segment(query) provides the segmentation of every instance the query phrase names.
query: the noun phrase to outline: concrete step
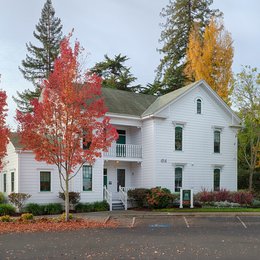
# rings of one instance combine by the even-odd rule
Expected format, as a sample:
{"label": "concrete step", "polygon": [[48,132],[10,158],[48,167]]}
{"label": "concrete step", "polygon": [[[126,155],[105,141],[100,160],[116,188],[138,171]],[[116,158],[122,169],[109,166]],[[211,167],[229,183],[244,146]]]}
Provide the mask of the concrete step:
{"label": "concrete step", "polygon": [[124,204],[120,201],[113,201],[112,204],[112,210],[124,210]]}

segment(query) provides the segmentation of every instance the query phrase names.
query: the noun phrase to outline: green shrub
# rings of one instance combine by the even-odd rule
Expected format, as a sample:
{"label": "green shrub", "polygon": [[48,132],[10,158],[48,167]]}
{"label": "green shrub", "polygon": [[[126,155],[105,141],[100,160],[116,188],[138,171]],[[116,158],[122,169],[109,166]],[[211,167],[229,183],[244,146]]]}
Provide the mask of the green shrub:
{"label": "green shrub", "polygon": [[[78,192],[69,192],[69,204],[73,206],[75,206],[78,202],[79,204],[80,198],[80,193]],[[65,201],[65,197],[64,192],[59,192],[59,198],[60,198]]]}
{"label": "green shrub", "polygon": [[75,207],[75,209],[77,213],[88,212],[105,211],[109,210],[109,204],[105,201],[100,201],[102,202],[86,203],[78,203]]}
{"label": "green shrub", "polygon": [[62,205],[59,203],[51,203],[44,205],[44,214],[50,215],[61,214],[63,210]]}
{"label": "green shrub", "polygon": [[150,190],[147,196],[147,202],[149,207],[152,208],[165,208],[171,206],[173,202],[175,196],[171,194],[170,190],[169,190],[165,188],[158,187],[150,189]]}
{"label": "green shrub", "polygon": [[12,221],[9,215],[5,215],[0,217],[0,222],[11,222]]}
{"label": "green shrub", "polygon": [[29,213],[25,213],[21,215],[21,220],[25,221],[29,220],[33,220],[34,217],[33,214]]}
{"label": "green shrub", "polygon": [[5,197],[3,193],[1,191],[0,194],[0,204],[6,203],[5,202]]}
{"label": "green shrub", "polygon": [[[59,218],[59,220],[60,220],[64,221],[66,217],[66,213],[64,211],[64,214],[63,212]],[[69,220],[73,219],[73,216],[70,212],[69,215]]]}
{"label": "green shrub", "polygon": [[0,216],[9,215],[13,215],[15,213],[15,209],[12,205],[8,204],[0,204]]}
{"label": "green shrub", "polygon": [[260,200],[255,200],[257,199],[253,200],[252,205],[253,208],[260,208]]}
{"label": "green shrub", "polygon": [[31,195],[30,194],[22,193],[12,193],[8,195],[8,198],[10,202],[18,208],[19,212],[21,212],[25,202],[27,202],[25,201],[31,197]]}
{"label": "green shrub", "polygon": [[135,188],[137,189],[129,190],[128,192],[128,196],[129,198],[134,200],[137,204],[138,207],[142,208],[146,206],[147,204],[147,196],[149,193],[149,189],[141,188]]}
{"label": "green shrub", "polygon": [[41,205],[36,203],[30,203],[26,205],[25,208],[25,212],[31,213],[36,216],[39,215],[44,215],[45,213],[45,205]]}

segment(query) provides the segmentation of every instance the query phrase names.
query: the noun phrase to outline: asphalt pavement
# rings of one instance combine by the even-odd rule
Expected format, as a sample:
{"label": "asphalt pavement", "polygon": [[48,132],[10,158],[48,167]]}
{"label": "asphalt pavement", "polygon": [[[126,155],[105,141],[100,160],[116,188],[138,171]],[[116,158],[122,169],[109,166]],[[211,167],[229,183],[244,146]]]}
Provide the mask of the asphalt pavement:
{"label": "asphalt pavement", "polygon": [[[221,216],[217,215],[203,216],[199,215],[195,216],[191,215],[161,215],[120,213],[110,213],[110,220],[116,220],[119,224],[118,228],[103,229],[87,229],[75,231],[58,232],[26,233],[0,235],[0,259],[117,259],[231,259],[259,259],[260,249],[260,215],[241,215],[237,214]],[[94,218],[104,221],[107,214],[87,214],[88,218]]]}

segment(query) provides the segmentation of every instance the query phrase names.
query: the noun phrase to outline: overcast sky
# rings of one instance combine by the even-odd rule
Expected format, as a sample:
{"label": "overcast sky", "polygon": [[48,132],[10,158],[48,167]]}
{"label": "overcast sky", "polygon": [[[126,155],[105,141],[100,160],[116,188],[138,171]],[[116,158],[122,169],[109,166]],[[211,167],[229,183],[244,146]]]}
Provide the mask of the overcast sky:
{"label": "overcast sky", "polygon": [[[170,0],[52,0],[57,17],[61,18],[63,26],[63,33],[68,34],[74,27],[74,38],[78,39],[88,55],[86,62],[86,67],[91,67],[97,62],[102,61],[105,53],[112,57],[120,53],[129,57],[128,66],[132,67],[132,72],[138,79],[136,83],[146,84],[153,82],[155,75],[155,70],[159,63],[160,56],[156,49],[160,47],[158,41],[161,30],[159,23],[164,21],[159,14],[163,7],[167,5]],[[33,36],[33,32],[40,16],[45,0],[0,0],[0,69],[1,79],[0,88],[6,90],[8,95],[9,114],[8,123],[13,126],[16,106],[11,97],[19,91],[32,87],[30,83],[24,79],[18,68],[27,53],[25,44],[30,41],[37,44]],[[235,53],[233,67],[233,72],[238,72],[242,65],[249,65],[260,68],[260,59],[259,55],[260,47],[260,0],[215,0],[213,6],[220,9],[224,14],[224,21],[226,29],[231,32],[234,43]]]}

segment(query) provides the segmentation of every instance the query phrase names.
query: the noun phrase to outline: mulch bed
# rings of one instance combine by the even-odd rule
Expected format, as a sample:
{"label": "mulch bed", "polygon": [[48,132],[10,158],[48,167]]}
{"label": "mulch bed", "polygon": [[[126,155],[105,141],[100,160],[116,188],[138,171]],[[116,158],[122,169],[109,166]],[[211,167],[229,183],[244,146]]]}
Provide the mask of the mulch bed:
{"label": "mulch bed", "polygon": [[93,228],[113,228],[117,227],[117,223],[113,221],[110,221],[105,224],[101,222],[91,221],[83,219],[77,219],[71,220],[67,222],[63,221],[56,221],[52,219],[43,218],[39,219],[30,221],[26,221],[4,222],[0,222],[0,234],[12,233],[29,232],[53,232],[66,231],[82,229]]}

